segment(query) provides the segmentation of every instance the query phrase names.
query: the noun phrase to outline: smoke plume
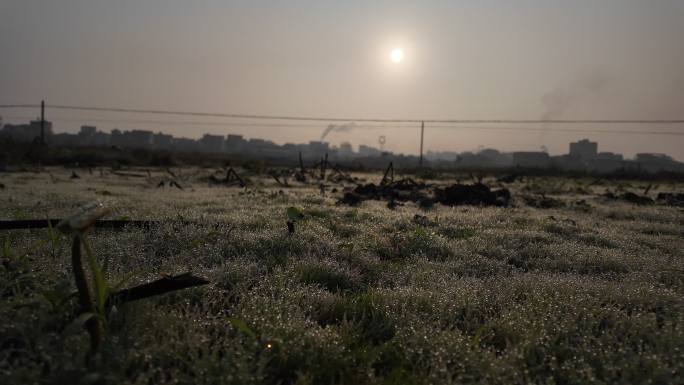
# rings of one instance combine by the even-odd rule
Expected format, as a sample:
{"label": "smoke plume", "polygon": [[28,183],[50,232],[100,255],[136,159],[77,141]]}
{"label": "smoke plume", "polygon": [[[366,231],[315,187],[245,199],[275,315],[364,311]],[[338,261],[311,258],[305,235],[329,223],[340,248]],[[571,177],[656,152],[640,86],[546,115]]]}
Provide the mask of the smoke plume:
{"label": "smoke plume", "polygon": [[320,140],[322,141],[329,133],[334,132],[345,133],[350,132],[357,128],[356,124],[352,122],[345,124],[329,124],[324,130],[321,136]]}

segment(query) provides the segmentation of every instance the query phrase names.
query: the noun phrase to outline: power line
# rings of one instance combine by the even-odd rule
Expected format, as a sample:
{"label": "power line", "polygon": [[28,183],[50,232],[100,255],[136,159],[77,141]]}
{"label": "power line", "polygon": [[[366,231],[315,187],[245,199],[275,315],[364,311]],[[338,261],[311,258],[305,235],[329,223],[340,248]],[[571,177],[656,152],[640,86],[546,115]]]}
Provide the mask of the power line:
{"label": "power line", "polygon": [[[307,125],[291,123],[262,123],[233,121],[231,122],[220,122],[212,121],[208,122],[196,121],[179,121],[165,120],[143,119],[117,119],[91,118],[55,117],[50,120],[60,122],[96,122],[103,123],[126,124],[136,124],[183,125],[206,126],[226,126],[230,127],[235,126],[279,127],[304,127],[321,128],[321,124],[309,124]],[[30,119],[33,117],[27,116],[7,116],[8,119]]]}
{"label": "power line", "polygon": [[[57,122],[81,122],[88,123],[92,122],[122,124],[148,124],[178,126],[191,126],[208,127],[212,126],[225,127],[292,128],[313,128],[320,129],[322,125],[318,124],[264,123],[248,122],[215,122],[158,120],[148,119],[117,119],[89,118],[57,117],[50,120]],[[469,126],[439,123],[431,127],[435,129],[489,130],[512,131],[524,131],[554,133],[580,133],[603,134],[649,135],[661,135],[684,136],[684,132],[662,131],[628,130],[578,129],[538,127],[484,126]],[[354,125],[354,129],[410,128],[414,129],[415,125],[401,125],[397,124],[376,124]],[[9,119],[31,119],[31,116],[8,116]]]}
{"label": "power line", "polygon": [[[268,123],[242,122],[241,121],[221,122],[212,121],[208,122],[198,121],[183,121],[161,120],[137,119],[115,119],[91,118],[55,117],[50,120],[60,122],[87,122],[118,123],[122,124],[126,123],[133,124],[153,124],[184,125],[207,126],[218,126],[237,127],[244,126],[267,127],[284,127],[303,128],[307,127],[321,129],[322,124]],[[368,124],[364,125],[354,125],[354,128],[391,128],[404,127],[411,128],[415,125],[409,125],[399,126],[399,124]],[[34,117],[28,116],[7,116],[8,119],[31,119]]]}
{"label": "power line", "polygon": [[465,129],[496,130],[527,131],[551,133],[589,133],[612,134],[657,135],[663,135],[684,136],[684,132],[660,131],[628,130],[612,130],[590,129],[578,129],[556,128],[526,127],[507,127],[501,126],[495,127],[469,126],[433,126],[430,128],[437,129],[442,128]]}
{"label": "power line", "polygon": [[[296,116],[268,115],[228,113],[218,113],[196,112],[172,110],[136,109],[61,105],[46,105],[47,108],[62,110],[91,111],[125,113],[171,115],[205,117],[235,118],[269,120],[304,121],[337,122],[396,123],[426,123],[489,124],[684,124],[684,119],[641,119],[637,120],[615,119],[557,119],[547,120],[525,119],[397,119],[375,118],[352,118],[330,117]],[[37,108],[39,105],[21,104],[0,105],[0,108]]]}

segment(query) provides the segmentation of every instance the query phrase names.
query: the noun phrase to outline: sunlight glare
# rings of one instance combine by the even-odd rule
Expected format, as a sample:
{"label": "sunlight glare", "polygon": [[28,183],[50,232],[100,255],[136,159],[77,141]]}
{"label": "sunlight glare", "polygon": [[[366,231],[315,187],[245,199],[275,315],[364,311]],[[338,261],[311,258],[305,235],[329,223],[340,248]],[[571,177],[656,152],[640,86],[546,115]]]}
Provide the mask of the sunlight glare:
{"label": "sunlight glare", "polygon": [[404,54],[403,50],[399,48],[395,48],[391,53],[390,57],[392,62],[397,63],[398,63],[402,62],[404,58]]}

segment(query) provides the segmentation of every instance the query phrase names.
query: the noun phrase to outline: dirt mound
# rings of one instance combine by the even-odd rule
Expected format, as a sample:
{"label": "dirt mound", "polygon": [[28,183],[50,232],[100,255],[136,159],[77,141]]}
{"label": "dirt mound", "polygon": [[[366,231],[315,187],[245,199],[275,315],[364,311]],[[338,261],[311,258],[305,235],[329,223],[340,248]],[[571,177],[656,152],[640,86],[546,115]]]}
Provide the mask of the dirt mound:
{"label": "dirt mound", "polygon": [[646,196],[641,196],[631,192],[627,192],[620,195],[616,195],[611,192],[607,192],[602,196],[611,200],[621,200],[635,204],[640,205],[650,205],[655,203],[654,200]]}
{"label": "dirt mound", "polygon": [[663,204],[674,206],[684,207],[684,193],[659,193],[657,196],[657,201]]}
{"label": "dirt mound", "polygon": [[346,193],[338,202],[340,204],[357,205],[366,200],[386,200],[395,206],[394,202],[405,202],[409,201],[417,203],[423,207],[429,207],[435,203],[439,203],[450,206],[461,205],[494,206],[509,206],[511,195],[508,189],[491,190],[488,186],[480,183],[470,185],[456,184],[443,188],[427,186],[423,183],[418,183],[409,179],[405,179],[393,183],[382,185],[369,184],[357,185],[355,189]]}
{"label": "dirt mound", "polygon": [[436,188],[434,192],[436,201],[445,205],[466,205],[489,206],[509,206],[511,195],[508,189],[491,190],[489,187],[481,183],[477,183],[472,185],[455,184],[443,189]]}
{"label": "dirt mound", "polygon": [[366,184],[360,184],[356,186],[353,191],[345,193],[338,203],[350,205],[357,205],[366,200],[385,200],[391,202],[407,202],[405,201],[419,202],[429,198],[425,191],[428,187],[423,183],[418,183],[409,179],[403,179],[399,181],[386,184],[376,185],[372,183]]}

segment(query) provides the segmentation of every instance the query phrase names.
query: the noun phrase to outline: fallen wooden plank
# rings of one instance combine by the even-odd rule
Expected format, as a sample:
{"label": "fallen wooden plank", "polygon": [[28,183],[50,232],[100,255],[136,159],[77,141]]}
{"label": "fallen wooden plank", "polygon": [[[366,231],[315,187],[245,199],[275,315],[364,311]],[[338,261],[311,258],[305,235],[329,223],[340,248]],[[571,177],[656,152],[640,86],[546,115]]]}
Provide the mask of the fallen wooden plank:
{"label": "fallen wooden plank", "polygon": [[[161,223],[160,221],[142,220],[97,220],[94,225],[96,228],[115,229],[119,229],[128,226],[145,228]],[[49,228],[48,220],[44,219],[30,219],[28,220],[0,220],[0,230],[32,229]],[[57,223],[59,223],[61,219],[50,219],[49,222],[52,227],[56,227]]]}
{"label": "fallen wooden plank", "polygon": [[184,273],[173,276],[167,276],[157,280],[131,288],[122,290],[111,295],[107,301],[106,307],[110,307],[112,305],[125,303],[163,294],[174,291],[197,286],[205,285],[211,283],[204,278],[195,276],[190,273]]}

